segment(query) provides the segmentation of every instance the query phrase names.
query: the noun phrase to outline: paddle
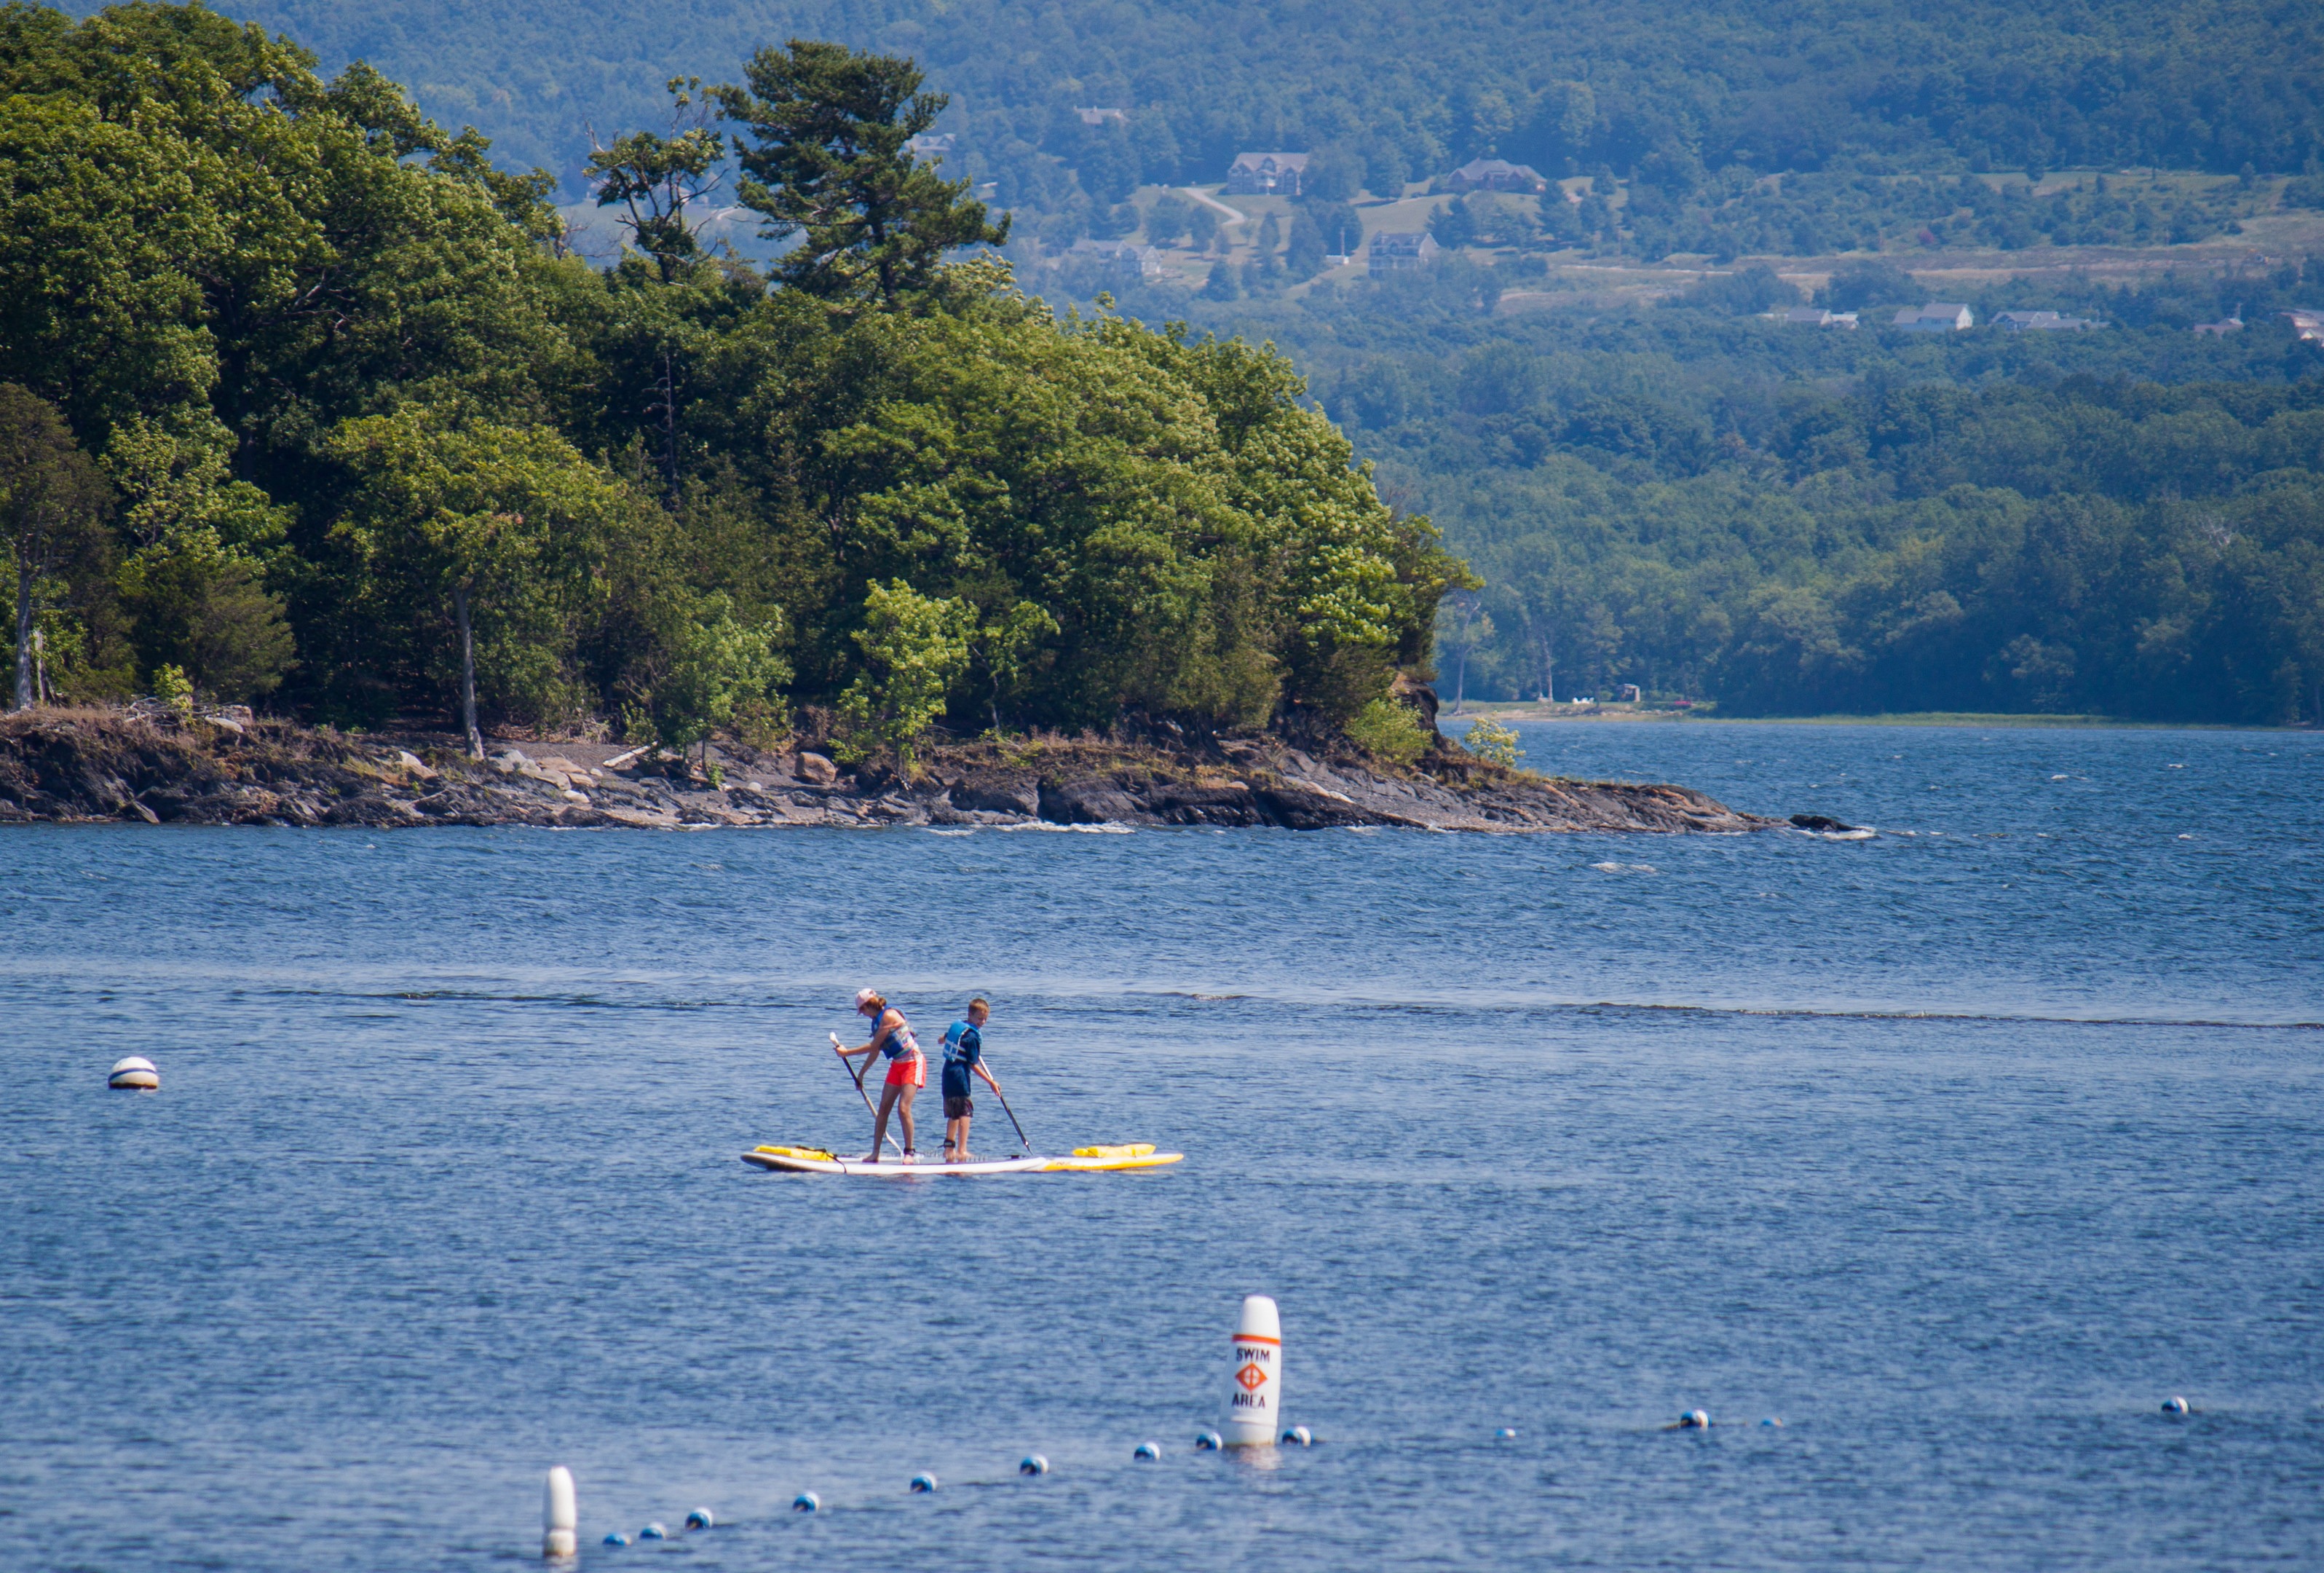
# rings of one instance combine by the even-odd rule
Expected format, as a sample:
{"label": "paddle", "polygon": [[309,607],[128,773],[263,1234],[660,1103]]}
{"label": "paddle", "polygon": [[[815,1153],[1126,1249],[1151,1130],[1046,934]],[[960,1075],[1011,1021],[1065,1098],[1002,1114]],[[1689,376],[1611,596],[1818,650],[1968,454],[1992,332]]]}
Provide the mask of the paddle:
{"label": "paddle", "polygon": [[1019,1135],[1022,1152],[1028,1157],[1032,1155],[1031,1146],[1005,1096],[1001,1091],[996,1080],[991,1084],[1004,1110],[1010,1118]]}
{"label": "paddle", "polygon": [[[863,1102],[868,1113],[872,1114],[876,1125],[878,1118],[877,1109],[872,1104],[863,1087],[860,1078],[850,1070],[851,1079]],[[843,1069],[847,1070],[846,1061],[844,1056],[844,1047],[835,1032],[828,1035],[835,1053],[841,1053]],[[887,1145],[896,1146],[900,1155],[903,1150],[895,1137],[887,1137]]]}

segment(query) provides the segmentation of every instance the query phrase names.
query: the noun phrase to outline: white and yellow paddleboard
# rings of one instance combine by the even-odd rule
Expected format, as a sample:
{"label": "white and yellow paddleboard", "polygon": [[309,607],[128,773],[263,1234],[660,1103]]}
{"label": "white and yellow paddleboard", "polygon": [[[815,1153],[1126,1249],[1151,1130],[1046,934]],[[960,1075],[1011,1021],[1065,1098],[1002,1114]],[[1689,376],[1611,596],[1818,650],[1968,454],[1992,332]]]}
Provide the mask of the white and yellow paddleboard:
{"label": "white and yellow paddleboard", "polygon": [[903,1162],[893,1160],[872,1161],[840,1157],[825,1150],[794,1146],[763,1145],[741,1154],[742,1161],[765,1170],[791,1172],[888,1177],[916,1176],[967,1176],[1041,1171],[1055,1160],[1036,1156],[954,1163],[944,1162]]}
{"label": "white and yellow paddleboard", "polygon": [[1153,1143],[1141,1143],[1080,1147],[1074,1150],[1070,1156],[1045,1161],[1048,1171],[1087,1172],[1157,1168],[1182,1161],[1183,1152],[1157,1152]]}
{"label": "white and yellow paddleboard", "polygon": [[1030,1156],[974,1161],[966,1163],[927,1162],[906,1163],[891,1159],[871,1161],[842,1157],[827,1150],[793,1145],[761,1145],[740,1155],[744,1163],[772,1171],[887,1177],[918,1175],[980,1175],[1035,1172],[1093,1172],[1157,1168],[1181,1161],[1184,1153],[1157,1152],[1152,1143],[1078,1147],[1067,1157]]}

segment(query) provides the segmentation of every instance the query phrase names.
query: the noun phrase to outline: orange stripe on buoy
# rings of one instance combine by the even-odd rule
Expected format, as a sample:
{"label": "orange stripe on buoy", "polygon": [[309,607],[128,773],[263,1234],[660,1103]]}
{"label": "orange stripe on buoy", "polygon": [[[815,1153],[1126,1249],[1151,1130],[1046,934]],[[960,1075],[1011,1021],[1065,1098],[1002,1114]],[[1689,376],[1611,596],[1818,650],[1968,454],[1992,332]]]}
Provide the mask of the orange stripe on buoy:
{"label": "orange stripe on buoy", "polygon": [[1277,1346],[1281,1346],[1279,1338],[1241,1333],[1238,1333],[1232,1336],[1232,1341],[1261,1344]]}

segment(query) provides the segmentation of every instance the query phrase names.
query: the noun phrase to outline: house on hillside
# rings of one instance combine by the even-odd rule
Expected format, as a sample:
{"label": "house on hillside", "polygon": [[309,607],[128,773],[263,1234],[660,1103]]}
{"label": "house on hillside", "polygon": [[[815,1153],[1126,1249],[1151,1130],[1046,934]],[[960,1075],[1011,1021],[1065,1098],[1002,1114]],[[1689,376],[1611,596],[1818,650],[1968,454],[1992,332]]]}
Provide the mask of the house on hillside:
{"label": "house on hillside", "polygon": [[2076,331],[2096,329],[2106,326],[2101,321],[2066,315],[2049,310],[2012,310],[1997,313],[1993,321],[1994,326],[2011,332],[2046,331]]}
{"label": "house on hillside", "polygon": [[2231,333],[2241,331],[2245,326],[2241,314],[2241,305],[2239,301],[2229,316],[2218,321],[2195,324],[2191,330],[2197,336],[2224,337]]}
{"label": "house on hillside", "polygon": [[1838,328],[1852,330],[1858,327],[1858,313],[1852,312],[1837,313],[1813,307],[1794,307],[1768,312],[1769,317],[1788,325]]}
{"label": "house on hillside", "polygon": [[1439,254],[1441,249],[1431,235],[1422,232],[1379,232],[1370,237],[1368,248],[1369,273],[1372,277],[1397,271],[1425,267]]}
{"label": "house on hillside", "polygon": [[1124,107],[1103,106],[1075,106],[1074,112],[1086,127],[1098,128],[1109,123],[1126,124],[1129,118],[1129,111]]}
{"label": "house on hillside", "polygon": [[1899,309],[1892,325],[1904,331],[1942,332],[1964,330],[1973,326],[1974,317],[1969,306],[1960,303],[1932,302],[1922,307]]}
{"label": "house on hillside", "polygon": [[905,145],[915,159],[928,160],[950,154],[956,151],[958,138],[953,134],[922,134],[909,138]]}
{"label": "house on hillside", "polygon": [[1445,180],[1445,188],[1455,194],[1483,190],[1538,194],[1547,190],[1548,180],[1529,166],[1494,158],[1474,160],[1453,171]]}
{"label": "house on hillside", "polygon": [[1240,153],[1232,162],[1224,187],[1229,194],[1300,196],[1311,155],[1302,153]]}
{"label": "house on hillside", "polygon": [[1162,254],[1157,248],[1125,241],[1103,241],[1085,238],[1075,242],[1067,253],[1072,258],[1098,262],[1112,275],[1128,282],[1157,277],[1162,271]]}
{"label": "house on hillside", "polygon": [[2324,312],[2309,310],[2294,310],[2278,313],[2290,322],[2297,338],[2304,342],[2324,343]]}

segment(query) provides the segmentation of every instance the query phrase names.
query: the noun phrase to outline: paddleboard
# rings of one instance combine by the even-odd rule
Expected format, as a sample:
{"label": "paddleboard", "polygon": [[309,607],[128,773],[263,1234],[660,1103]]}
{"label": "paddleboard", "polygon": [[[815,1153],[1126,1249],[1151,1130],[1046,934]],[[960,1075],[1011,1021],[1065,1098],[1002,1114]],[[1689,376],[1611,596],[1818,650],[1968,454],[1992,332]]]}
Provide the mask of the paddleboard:
{"label": "paddleboard", "polygon": [[1056,1160],[1038,1156],[976,1161],[965,1163],[931,1162],[905,1163],[890,1159],[872,1162],[842,1157],[825,1150],[798,1146],[761,1146],[741,1154],[742,1161],[765,1170],[789,1172],[888,1177],[914,1176],[967,1176],[1041,1171]]}
{"label": "paddleboard", "polygon": [[1183,1152],[1157,1152],[1153,1143],[1087,1146],[1074,1149],[1070,1156],[1047,1161],[1048,1171],[1089,1172],[1146,1169],[1169,1165],[1183,1161]]}

